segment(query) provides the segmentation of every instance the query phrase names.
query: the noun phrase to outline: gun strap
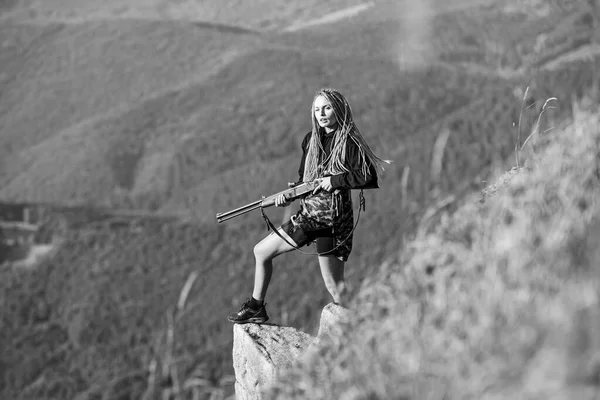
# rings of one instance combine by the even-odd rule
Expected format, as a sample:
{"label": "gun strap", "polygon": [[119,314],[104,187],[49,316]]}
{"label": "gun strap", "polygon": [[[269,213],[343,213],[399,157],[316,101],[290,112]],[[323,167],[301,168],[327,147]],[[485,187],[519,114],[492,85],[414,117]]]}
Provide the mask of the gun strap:
{"label": "gun strap", "polygon": [[267,226],[267,230],[272,229],[274,233],[278,236],[294,249],[304,254],[309,255],[315,255],[319,256],[326,255],[333,252],[348,240],[358,225],[360,217],[361,210],[366,211],[366,202],[364,196],[362,188],[359,195],[359,206],[356,221],[350,233],[336,246],[332,249],[322,253],[314,252],[316,253],[306,252],[304,251],[294,244],[289,242],[284,236],[280,234],[277,227],[275,227],[266,214],[263,207],[260,207],[261,213],[265,222]]}

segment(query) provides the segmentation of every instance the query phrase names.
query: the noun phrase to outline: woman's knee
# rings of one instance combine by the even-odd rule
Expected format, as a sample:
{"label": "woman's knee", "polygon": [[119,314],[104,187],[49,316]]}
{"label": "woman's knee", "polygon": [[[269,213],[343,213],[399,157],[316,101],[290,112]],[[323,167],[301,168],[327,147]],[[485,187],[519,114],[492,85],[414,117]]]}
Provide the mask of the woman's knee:
{"label": "woman's knee", "polygon": [[274,258],[275,252],[266,240],[263,240],[255,245],[253,251],[256,259],[265,261],[270,260]]}

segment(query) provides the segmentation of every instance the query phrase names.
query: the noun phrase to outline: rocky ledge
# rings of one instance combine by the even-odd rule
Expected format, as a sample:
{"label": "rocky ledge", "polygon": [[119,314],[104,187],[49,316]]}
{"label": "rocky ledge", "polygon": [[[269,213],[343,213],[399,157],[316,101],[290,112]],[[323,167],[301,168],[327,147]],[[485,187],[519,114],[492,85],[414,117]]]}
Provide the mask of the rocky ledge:
{"label": "rocky ledge", "polygon": [[237,400],[259,400],[263,398],[263,394],[275,380],[278,374],[292,367],[295,361],[311,348],[323,342],[327,336],[333,336],[340,333],[340,323],[347,321],[349,310],[330,302],[322,311],[317,338],[291,327],[286,327],[270,324],[259,325],[255,324],[234,325],[233,363],[236,377],[235,389]]}

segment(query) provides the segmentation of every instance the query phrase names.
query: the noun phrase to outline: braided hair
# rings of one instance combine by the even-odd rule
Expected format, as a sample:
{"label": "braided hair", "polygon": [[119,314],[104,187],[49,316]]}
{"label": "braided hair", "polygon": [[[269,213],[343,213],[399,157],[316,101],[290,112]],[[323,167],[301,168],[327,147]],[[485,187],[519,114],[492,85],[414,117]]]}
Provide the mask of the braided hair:
{"label": "braided hair", "polygon": [[[347,141],[352,140],[358,147],[359,161],[363,173],[366,177],[370,165],[383,169],[382,163],[390,164],[391,160],[384,160],[375,155],[362,136],[353,119],[351,107],[346,99],[338,90],[331,88],[322,88],[315,94],[311,108],[312,122],[312,133],[309,141],[303,177],[303,182],[308,182],[318,178],[320,174],[333,175],[348,172],[345,162]],[[320,162],[319,155],[324,153],[320,138],[325,132],[324,128],[320,127],[314,112],[315,99],[320,96],[326,98],[331,104],[338,126],[334,134],[333,143],[330,155]]]}

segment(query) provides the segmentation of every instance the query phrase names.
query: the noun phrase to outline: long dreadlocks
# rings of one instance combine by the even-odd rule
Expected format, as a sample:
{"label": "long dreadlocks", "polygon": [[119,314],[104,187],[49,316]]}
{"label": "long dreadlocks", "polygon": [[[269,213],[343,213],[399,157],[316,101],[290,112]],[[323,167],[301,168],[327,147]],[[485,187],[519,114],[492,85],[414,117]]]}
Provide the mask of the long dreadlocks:
{"label": "long dreadlocks", "polygon": [[[319,173],[334,175],[349,171],[345,166],[346,150],[348,138],[355,142],[359,150],[359,161],[363,175],[367,175],[370,165],[374,165],[376,172],[378,168],[384,170],[382,163],[390,164],[391,160],[384,160],[375,155],[368,145],[354,122],[351,108],[347,100],[338,90],[331,88],[322,88],[315,94],[311,108],[312,132],[308,147],[303,178],[303,182],[309,182],[319,177]],[[325,132],[324,128],[320,127],[314,112],[314,102],[319,95],[324,97],[330,102],[339,127],[334,133],[333,144],[330,155],[319,163],[319,154],[325,154],[319,137]]]}

